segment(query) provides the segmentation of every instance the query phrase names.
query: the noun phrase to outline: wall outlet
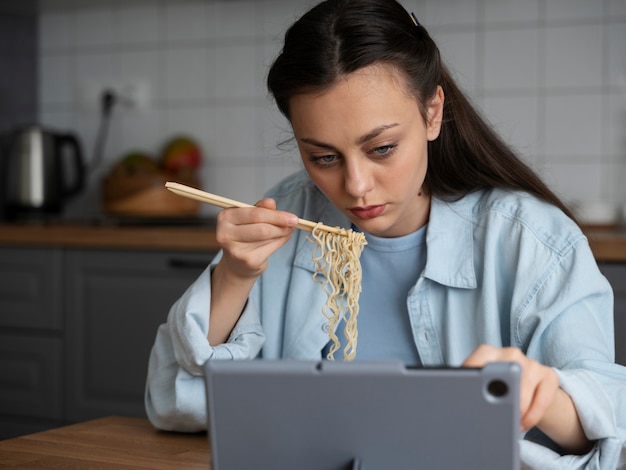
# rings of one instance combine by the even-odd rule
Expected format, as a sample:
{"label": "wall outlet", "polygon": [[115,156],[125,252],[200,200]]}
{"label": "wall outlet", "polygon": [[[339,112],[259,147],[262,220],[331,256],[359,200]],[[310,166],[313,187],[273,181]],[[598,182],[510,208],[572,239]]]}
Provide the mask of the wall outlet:
{"label": "wall outlet", "polygon": [[80,89],[80,102],[82,109],[90,111],[100,111],[102,108],[102,101],[104,93],[108,90],[114,93],[116,99],[114,107],[117,108],[142,111],[146,109],[150,106],[151,94],[150,82],[145,79],[93,79],[82,82]]}

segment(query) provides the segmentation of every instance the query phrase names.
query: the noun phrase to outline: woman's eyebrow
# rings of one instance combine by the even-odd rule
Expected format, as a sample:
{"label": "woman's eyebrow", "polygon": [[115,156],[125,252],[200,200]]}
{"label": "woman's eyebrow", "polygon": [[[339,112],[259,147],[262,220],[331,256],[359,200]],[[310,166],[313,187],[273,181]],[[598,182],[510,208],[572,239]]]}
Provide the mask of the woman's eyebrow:
{"label": "woman's eyebrow", "polygon": [[376,128],[367,133],[358,139],[357,142],[358,144],[362,144],[376,137],[386,130],[394,127],[400,125],[397,123],[393,123],[391,124],[383,125]]}
{"label": "woman's eyebrow", "polygon": [[[395,127],[399,125],[398,123],[393,123],[380,126],[373,129],[357,139],[356,143],[360,145],[369,141],[370,140],[375,138],[379,135],[384,131],[391,128]],[[301,142],[313,145],[317,147],[323,148],[330,149],[334,150],[336,148],[333,145],[319,141],[315,139],[311,138],[304,137],[299,139]]]}
{"label": "woman's eyebrow", "polygon": [[318,141],[312,138],[302,137],[304,138],[297,139],[301,141],[301,142],[316,146],[317,147],[323,148],[331,150],[335,150],[334,146],[333,146],[329,144]]}

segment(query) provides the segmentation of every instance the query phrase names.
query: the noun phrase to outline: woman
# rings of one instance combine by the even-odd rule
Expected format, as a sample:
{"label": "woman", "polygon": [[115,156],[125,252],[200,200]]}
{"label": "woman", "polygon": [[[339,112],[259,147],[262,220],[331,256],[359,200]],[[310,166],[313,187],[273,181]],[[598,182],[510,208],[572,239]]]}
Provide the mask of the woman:
{"label": "woman", "polygon": [[304,232],[293,230],[299,217],[363,231],[369,241],[362,254],[363,278],[360,304],[357,360],[396,358],[410,364],[480,366],[494,360],[516,360],[523,367],[520,410],[525,433],[520,455],[530,468],[614,468],[626,462],[626,369],[614,364],[612,291],[597,267],[586,240],[559,199],[516,156],[483,121],[454,84],[426,30],[394,0],[330,0],[315,7],[288,29],[283,49],[269,71],[268,86],[283,114],[289,119],[305,170],[284,180],[253,208],[224,210],[218,215],[217,238],[222,250],[208,268],[172,308],[166,324],[160,327],[150,361],[145,406],[156,427],[190,432],[205,428],[206,416],[201,366],[208,358],[321,358],[329,345],[327,326],[321,312],[326,296],[313,279],[312,245]]}

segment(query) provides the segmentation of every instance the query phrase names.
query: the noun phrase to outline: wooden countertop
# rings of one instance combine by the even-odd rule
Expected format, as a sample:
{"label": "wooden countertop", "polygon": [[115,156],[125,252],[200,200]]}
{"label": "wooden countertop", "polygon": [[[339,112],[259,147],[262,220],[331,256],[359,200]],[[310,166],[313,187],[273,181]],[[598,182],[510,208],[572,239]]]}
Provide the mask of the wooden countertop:
{"label": "wooden countertop", "polygon": [[0,244],[6,245],[52,247],[93,248],[146,249],[163,249],[197,251],[215,251],[220,250],[215,238],[215,229],[210,226],[125,226],[105,225],[71,224],[0,224]]}
{"label": "wooden countertop", "polygon": [[590,228],[585,230],[591,248],[597,261],[602,262],[626,262],[626,229],[622,228],[608,228],[604,229]]}
{"label": "wooden countertop", "polygon": [[[0,245],[91,248],[148,249],[162,249],[200,251],[217,251],[219,247],[216,242],[214,226],[129,226],[74,224],[0,224]],[[604,262],[626,262],[626,228],[589,228],[584,230],[588,237],[591,248],[597,260]]]}
{"label": "wooden countertop", "polygon": [[0,442],[0,467],[13,469],[88,468],[93,470],[116,469],[165,469],[210,470],[210,453],[207,433],[187,434],[163,432],[155,430],[147,419],[120,417],[108,417],[6,440]]}

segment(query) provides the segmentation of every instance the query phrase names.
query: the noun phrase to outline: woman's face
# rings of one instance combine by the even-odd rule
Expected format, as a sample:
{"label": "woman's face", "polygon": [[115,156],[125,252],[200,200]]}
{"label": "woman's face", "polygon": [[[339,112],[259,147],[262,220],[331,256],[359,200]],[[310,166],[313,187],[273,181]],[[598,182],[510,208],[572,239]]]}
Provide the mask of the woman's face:
{"label": "woman's face", "polygon": [[360,229],[379,237],[398,237],[415,231],[427,223],[431,198],[422,190],[427,168],[427,141],[436,139],[439,135],[443,105],[443,93],[440,87],[426,109],[428,122],[423,121],[417,99],[408,93],[399,73],[392,66],[376,65],[362,69],[347,76],[325,92],[295,95],[290,101],[291,122],[305,168],[317,187]]}

